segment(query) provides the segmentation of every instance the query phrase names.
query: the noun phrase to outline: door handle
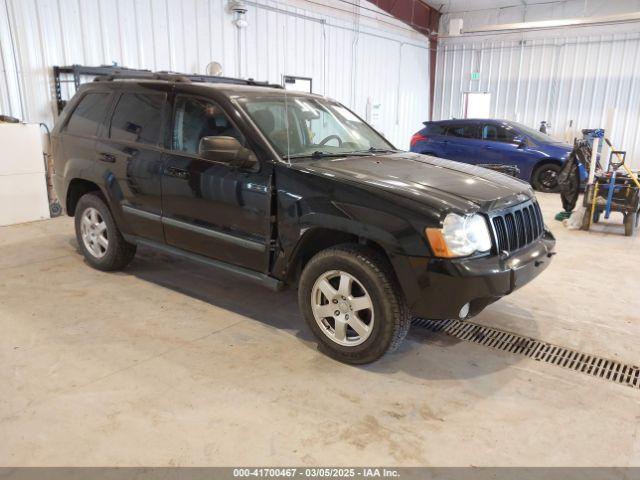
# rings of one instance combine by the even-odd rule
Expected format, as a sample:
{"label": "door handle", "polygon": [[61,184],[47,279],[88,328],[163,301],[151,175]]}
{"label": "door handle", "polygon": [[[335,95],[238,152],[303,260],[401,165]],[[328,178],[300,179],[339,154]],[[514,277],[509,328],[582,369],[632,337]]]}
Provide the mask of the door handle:
{"label": "door handle", "polygon": [[101,152],[99,155],[98,159],[104,162],[113,163],[116,161],[116,157],[114,155],[107,153]]}
{"label": "door handle", "polygon": [[166,175],[182,179],[188,179],[190,175],[188,171],[186,170],[175,167],[168,167],[164,170]]}

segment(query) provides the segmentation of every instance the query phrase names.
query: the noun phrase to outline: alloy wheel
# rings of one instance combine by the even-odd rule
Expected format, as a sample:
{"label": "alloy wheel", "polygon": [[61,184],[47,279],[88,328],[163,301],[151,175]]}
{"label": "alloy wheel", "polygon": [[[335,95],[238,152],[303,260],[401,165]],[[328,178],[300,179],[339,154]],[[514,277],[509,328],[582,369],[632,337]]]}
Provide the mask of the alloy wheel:
{"label": "alloy wheel", "polygon": [[552,169],[543,170],[540,174],[540,182],[545,188],[549,189],[553,189],[557,187],[558,181],[558,172]]}
{"label": "alloy wheel", "polygon": [[81,236],[85,247],[90,254],[96,258],[102,258],[106,253],[109,245],[107,227],[106,223],[97,209],[91,207],[84,210],[81,220]]}
{"label": "alloy wheel", "polygon": [[311,304],[314,317],[322,332],[335,343],[345,346],[354,346],[359,345],[366,341],[371,334],[374,323],[374,311],[372,298],[361,283],[352,275],[343,271],[334,270],[323,273],[316,281],[311,291]]}

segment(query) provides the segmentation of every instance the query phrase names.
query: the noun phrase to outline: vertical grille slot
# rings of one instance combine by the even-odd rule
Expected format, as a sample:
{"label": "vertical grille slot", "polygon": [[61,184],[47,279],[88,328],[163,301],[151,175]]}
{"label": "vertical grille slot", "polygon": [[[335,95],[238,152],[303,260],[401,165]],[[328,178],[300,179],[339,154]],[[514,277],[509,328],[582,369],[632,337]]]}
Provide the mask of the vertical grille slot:
{"label": "vertical grille slot", "polygon": [[539,206],[536,201],[533,205],[536,213],[536,217],[538,221],[538,224],[541,234],[544,228],[544,223],[541,210]]}
{"label": "vertical grille slot", "polygon": [[521,210],[517,210],[514,214],[516,226],[517,244],[519,248],[523,247],[526,243],[524,224],[522,212]]}
{"label": "vertical grille slot", "polygon": [[535,209],[532,204],[528,208],[529,213],[532,224],[533,232],[533,239],[537,239],[541,232],[539,228],[538,222],[536,214]]}
{"label": "vertical grille slot", "polygon": [[502,252],[504,250],[508,250],[508,241],[507,236],[504,219],[501,216],[493,218],[494,229],[496,233],[497,240],[497,244],[498,252]]}
{"label": "vertical grille slot", "polygon": [[512,213],[507,213],[504,218],[505,218],[505,222],[506,226],[508,243],[508,251],[517,250],[518,248],[517,241],[517,237],[515,223],[514,218]]}
{"label": "vertical grille slot", "polygon": [[525,228],[526,236],[526,243],[528,244],[532,242],[534,238],[533,231],[533,227],[531,219],[530,212],[528,206],[522,210]]}
{"label": "vertical grille slot", "polygon": [[491,217],[495,239],[495,244],[498,252],[506,251],[511,252],[527,246],[539,238],[544,233],[544,224],[541,212],[537,202],[530,201],[500,213]]}

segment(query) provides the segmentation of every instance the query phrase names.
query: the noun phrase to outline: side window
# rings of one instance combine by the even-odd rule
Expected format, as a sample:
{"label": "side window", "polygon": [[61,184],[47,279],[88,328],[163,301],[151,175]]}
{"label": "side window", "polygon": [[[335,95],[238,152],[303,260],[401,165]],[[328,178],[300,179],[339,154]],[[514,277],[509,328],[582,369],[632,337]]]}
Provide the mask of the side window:
{"label": "side window", "polygon": [[82,98],[70,117],[66,127],[66,131],[73,134],[94,136],[98,127],[104,118],[109,105],[110,93],[88,93]]}
{"label": "side window", "polygon": [[472,124],[456,124],[450,125],[447,129],[447,136],[452,136],[462,138],[478,138],[476,125]]}
{"label": "side window", "polygon": [[112,117],[109,135],[110,139],[154,145],[158,144],[162,127],[163,110],[165,105],[166,95],[161,93],[156,94],[136,93],[123,93],[119,99]]}
{"label": "side window", "polygon": [[517,133],[500,125],[492,124],[485,124],[482,129],[482,139],[484,140],[501,142],[506,143],[514,143]]}
{"label": "side window", "polygon": [[221,108],[215,104],[204,99],[184,96],[178,96],[176,102],[173,130],[173,150],[194,154],[198,154],[200,141],[203,137],[212,136],[227,136],[236,138],[241,144],[245,145],[244,138],[238,129],[234,126]]}

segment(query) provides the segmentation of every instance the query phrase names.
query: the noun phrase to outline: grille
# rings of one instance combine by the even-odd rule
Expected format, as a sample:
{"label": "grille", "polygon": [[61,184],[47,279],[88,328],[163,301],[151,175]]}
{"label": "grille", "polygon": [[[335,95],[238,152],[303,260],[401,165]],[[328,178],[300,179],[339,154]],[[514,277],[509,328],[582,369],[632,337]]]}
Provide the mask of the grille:
{"label": "grille", "polygon": [[439,321],[420,319],[413,319],[412,325],[423,327],[435,333],[441,332],[461,340],[483,345],[492,348],[512,353],[526,356],[535,360],[565,368],[640,390],[640,368],[634,365],[624,364],[617,361],[551,344],[543,341],[494,328],[480,325],[468,321],[452,320]]}
{"label": "grille", "polygon": [[541,211],[536,201],[529,201],[506,211],[501,212],[491,217],[491,223],[493,228],[496,247],[498,253],[505,251],[510,252],[523,248],[539,238],[543,234],[544,228],[544,223]]}

